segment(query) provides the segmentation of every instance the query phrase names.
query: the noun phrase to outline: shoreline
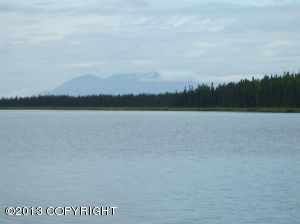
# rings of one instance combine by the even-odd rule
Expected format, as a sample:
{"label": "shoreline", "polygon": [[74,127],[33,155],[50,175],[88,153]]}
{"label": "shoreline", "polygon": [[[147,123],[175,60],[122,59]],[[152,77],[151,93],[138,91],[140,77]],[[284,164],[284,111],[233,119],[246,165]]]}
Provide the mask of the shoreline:
{"label": "shoreline", "polygon": [[273,107],[267,108],[242,108],[226,107],[198,108],[189,107],[185,108],[175,107],[80,107],[76,107],[46,106],[36,106],[38,107],[30,106],[7,107],[1,107],[0,105],[0,110],[97,110],[106,111],[104,110],[111,111],[193,111],[222,112],[261,112],[284,113],[300,113],[300,108],[284,108],[286,107],[280,108],[271,108]]}

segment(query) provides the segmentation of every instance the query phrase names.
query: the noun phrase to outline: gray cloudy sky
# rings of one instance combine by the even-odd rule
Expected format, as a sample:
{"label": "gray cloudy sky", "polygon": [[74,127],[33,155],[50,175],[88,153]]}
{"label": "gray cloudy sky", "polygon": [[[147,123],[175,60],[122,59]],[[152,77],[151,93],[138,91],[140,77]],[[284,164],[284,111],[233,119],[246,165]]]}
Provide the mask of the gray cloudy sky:
{"label": "gray cloudy sky", "polygon": [[300,68],[300,0],[153,0],[0,0],[0,96],[28,95],[51,89],[74,76],[92,73],[104,77],[117,73],[159,71],[165,80],[181,80],[192,79],[202,82],[215,81],[220,82],[238,79],[244,77],[259,76],[264,74],[281,73],[285,70],[298,72]]}

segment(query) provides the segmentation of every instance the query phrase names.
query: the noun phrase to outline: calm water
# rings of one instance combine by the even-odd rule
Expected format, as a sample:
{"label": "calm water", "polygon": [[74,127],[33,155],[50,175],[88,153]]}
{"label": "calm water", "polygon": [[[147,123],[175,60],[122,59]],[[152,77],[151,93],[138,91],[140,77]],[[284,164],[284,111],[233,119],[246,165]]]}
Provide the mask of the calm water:
{"label": "calm water", "polygon": [[[300,217],[300,114],[236,113],[214,112],[120,112],[98,111],[0,111],[0,224],[58,224],[121,223],[127,224],[154,223],[201,223],[210,224],[239,223],[263,223],[282,224],[299,223]],[[3,212],[6,206],[54,206],[117,206],[116,216],[8,216]]]}

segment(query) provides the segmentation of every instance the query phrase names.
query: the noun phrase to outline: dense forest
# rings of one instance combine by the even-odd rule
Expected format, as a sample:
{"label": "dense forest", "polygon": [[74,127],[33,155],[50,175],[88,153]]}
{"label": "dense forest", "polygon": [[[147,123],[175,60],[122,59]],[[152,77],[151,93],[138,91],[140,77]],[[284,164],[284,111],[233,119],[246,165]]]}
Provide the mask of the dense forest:
{"label": "dense forest", "polygon": [[234,107],[246,108],[252,107],[256,108],[261,107],[285,107],[300,108],[300,74],[286,72],[280,76],[277,75],[265,76],[261,79],[252,78],[251,80],[243,79],[238,82],[233,82],[221,84],[214,86],[213,83],[209,85],[205,84],[201,84],[194,88],[190,86],[180,92],[156,94],[141,94],[135,95],[131,94],[119,95],[100,95],[80,96],[76,97],[63,95],[59,96],[49,95],[43,95],[27,97],[22,97],[0,98],[0,107],[41,107],[43,106],[60,107],[147,107]]}

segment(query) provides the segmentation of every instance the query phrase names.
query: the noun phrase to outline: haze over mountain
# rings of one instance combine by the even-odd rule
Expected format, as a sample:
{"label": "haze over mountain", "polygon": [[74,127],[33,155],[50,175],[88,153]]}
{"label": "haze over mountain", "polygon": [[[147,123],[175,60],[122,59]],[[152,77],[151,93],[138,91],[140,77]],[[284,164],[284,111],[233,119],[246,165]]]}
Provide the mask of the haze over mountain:
{"label": "haze over mountain", "polygon": [[42,93],[43,94],[62,95],[79,96],[77,95],[111,94],[127,94],[134,93],[132,94],[147,93],[159,93],[181,91],[186,87],[191,85],[196,87],[197,83],[193,81],[169,81],[161,80],[160,74],[156,72],[149,72],[147,73],[139,73],[117,74],[107,78],[101,78],[95,75],[91,74],[76,77],[64,83],[58,87],[51,91]]}

